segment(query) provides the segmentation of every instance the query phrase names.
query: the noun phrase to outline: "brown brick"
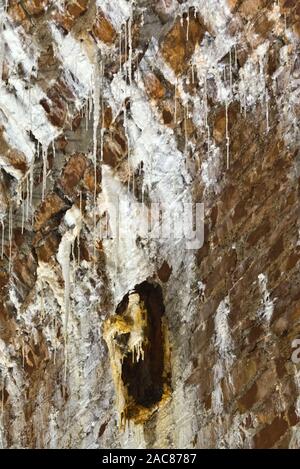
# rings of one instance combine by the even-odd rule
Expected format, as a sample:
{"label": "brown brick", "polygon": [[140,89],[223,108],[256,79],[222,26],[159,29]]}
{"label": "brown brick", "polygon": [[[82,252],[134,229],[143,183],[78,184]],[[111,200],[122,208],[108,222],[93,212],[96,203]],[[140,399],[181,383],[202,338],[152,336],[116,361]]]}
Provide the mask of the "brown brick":
{"label": "brown brick", "polygon": [[243,396],[239,399],[238,404],[238,405],[240,412],[245,412],[250,409],[251,409],[254,404],[255,404],[257,396],[257,384],[254,382],[252,385]]}
{"label": "brown brick", "polygon": [[283,240],[283,236],[281,235],[278,239],[272,246],[269,251],[268,255],[268,259],[272,262],[274,262],[280,255],[283,252],[284,248]]}
{"label": "brown brick", "polygon": [[99,11],[96,18],[92,28],[92,30],[94,37],[107,44],[111,44],[115,42],[116,36],[116,32],[113,26],[104,15],[103,13]]}
{"label": "brown brick", "polygon": [[86,157],[82,154],[78,153],[71,156],[66,165],[63,171],[62,177],[60,182],[61,186],[67,195],[74,195],[76,191],[78,185],[83,176],[85,171],[87,167],[87,162]]}
{"label": "brown brick", "polygon": [[66,209],[66,205],[62,199],[56,194],[56,193],[52,192],[47,195],[45,199],[40,205],[36,211],[35,216],[34,230],[40,230],[45,223],[52,217],[61,211]]}
{"label": "brown brick", "polygon": [[240,14],[248,18],[250,18],[263,9],[267,2],[267,0],[244,0],[241,5],[239,9]]}
{"label": "brown brick", "polygon": [[36,262],[32,254],[20,257],[15,260],[13,265],[13,269],[15,274],[21,282],[23,284],[28,288],[32,288],[35,282],[36,275],[36,266],[37,268]]}
{"label": "brown brick", "polygon": [[41,245],[36,247],[36,251],[37,253],[38,259],[44,262],[49,262],[50,258],[56,253],[60,240],[60,235],[56,232],[51,232],[49,235],[42,239]]}
{"label": "brown brick", "polygon": [[172,272],[172,269],[166,261],[165,260],[157,272],[157,274],[160,280],[165,283],[166,282],[168,281],[170,276]]}
{"label": "brown brick", "polygon": [[158,76],[151,72],[145,74],[143,78],[144,80],[146,91],[150,98],[153,98],[154,100],[158,100],[164,97],[166,92],[166,88],[162,82],[158,77]]}
{"label": "brown brick", "polygon": [[231,373],[232,378],[234,387],[238,392],[244,389],[254,377],[257,371],[257,361],[254,359],[242,359],[234,366],[234,367]]}
{"label": "brown brick", "polygon": [[266,219],[261,222],[261,223],[256,229],[251,232],[247,239],[247,243],[251,246],[253,246],[257,244],[260,239],[264,237],[269,233],[271,228],[270,221]]}
{"label": "brown brick", "polygon": [[293,426],[299,423],[300,419],[296,412],[295,408],[292,404],[288,410],[288,417],[289,425],[292,426]]}
{"label": "brown brick", "polygon": [[279,439],[284,435],[288,428],[288,423],[282,415],[275,417],[271,424],[267,425],[257,433],[254,437],[254,442],[255,448],[261,449],[265,449],[272,448]]}
{"label": "brown brick", "polygon": [[204,33],[204,29],[198,17],[195,18],[192,14],[189,20],[189,40],[187,40],[187,20],[185,19],[182,26],[179,18],[176,20],[172,28],[171,28],[162,42],[161,47],[161,53],[165,59],[173,69],[176,74],[180,74],[187,69],[188,62],[194,51],[196,44],[202,41]]}

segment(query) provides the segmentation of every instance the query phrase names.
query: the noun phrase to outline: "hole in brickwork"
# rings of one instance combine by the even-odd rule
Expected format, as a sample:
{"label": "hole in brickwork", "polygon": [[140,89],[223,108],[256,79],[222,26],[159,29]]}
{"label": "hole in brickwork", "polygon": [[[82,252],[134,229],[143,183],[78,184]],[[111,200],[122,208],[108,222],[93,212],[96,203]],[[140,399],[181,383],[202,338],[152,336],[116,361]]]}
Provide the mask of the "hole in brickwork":
{"label": "hole in brickwork", "polygon": [[169,394],[168,377],[166,370],[166,358],[165,329],[163,325],[164,307],[162,291],[159,285],[145,281],[126,294],[116,309],[116,314],[107,320],[104,327],[104,336],[108,346],[117,396],[117,406],[119,411],[121,427],[128,420],[133,420],[137,422],[145,421],[164,398]]}

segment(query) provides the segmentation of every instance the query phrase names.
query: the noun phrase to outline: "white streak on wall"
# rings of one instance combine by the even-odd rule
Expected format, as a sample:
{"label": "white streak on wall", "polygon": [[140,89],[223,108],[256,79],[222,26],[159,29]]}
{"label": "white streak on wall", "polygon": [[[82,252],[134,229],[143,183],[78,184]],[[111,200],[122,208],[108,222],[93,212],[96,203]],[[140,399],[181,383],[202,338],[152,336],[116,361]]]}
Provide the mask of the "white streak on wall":
{"label": "white streak on wall", "polygon": [[51,27],[52,32],[55,43],[56,52],[61,61],[64,65],[64,68],[71,72],[78,81],[77,93],[80,100],[86,98],[87,98],[92,87],[93,75],[93,66],[88,57],[81,43],[74,38],[71,33],[63,36],[57,27],[52,24]]}
{"label": "white streak on wall", "polygon": [[299,395],[298,396],[296,400],[295,411],[297,416],[300,418],[300,370],[297,370],[296,366],[295,365],[295,374],[294,379],[296,387],[297,390]]}
{"label": "white streak on wall", "polygon": [[202,18],[204,18],[205,23],[210,25],[214,31],[222,31],[225,29],[227,22],[231,16],[231,13],[228,5],[227,0],[188,0],[188,1],[180,5],[177,12],[181,14],[187,11],[189,7],[194,7],[200,14]]}
{"label": "white streak on wall", "polygon": [[67,334],[68,321],[70,310],[70,286],[71,282],[70,265],[71,248],[75,240],[79,235],[81,228],[81,213],[79,209],[75,206],[74,206],[65,213],[64,221],[69,228],[63,236],[59,245],[57,256],[58,261],[61,266],[64,283],[64,302],[65,324],[65,334]]}
{"label": "white streak on wall", "polygon": [[[14,89],[17,95],[8,92],[4,87],[0,88],[0,107],[8,122],[7,130],[5,134],[10,144],[25,153],[28,163],[31,163],[34,156],[34,147],[27,136],[28,131],[32,131],[36,139],[46,148],[59,134],[60,130],[52,125],[49,121],[43,108],[40,104],[41,99],[45,99],[47,95],[35,84],[30,90],[26,88],[25,82],[21,81],[20,79],[11,77],[8,82]],[[24,142],[24,147],[21,146]]]}
{"label": "white streak on wall", "polygon": [[291,427],[291,438],[289,444],[289,449],[296,449],[298,450],[300,446],[300,427],[296,425],[296,426]]}
{"label": "white streak on wall", "polygon": [[[222,381],[226,374],[228,374],[229,370],[234,358],[233,347],[234,346],[228,322],[228,317],[230,313],[230,309],[229,296],[228,296],[221,301],[217,309],[214,320],[215,330],[215,339],[214,343],[217,353],[217,360],[213,368],[213,377],[214,389],[212,395],[212,409],[215,414],[221,414],[223,410],[223,400]],[[229,384],[232,385],[232,384],[229,376]]]}
{"label": "white streak on wall", "polygon": [[214,388],[211,397],[211,408],[212,406],[213,413],[218,415],[222,413],[223,411],[223,401],[222,380],[224,376],[224,372],[222,360],[218,359],[215,364],[213,368],[213,378]]}
{"label": "white streak on wall", "polygon": [[261,73],[263,63],[266,57],[269,47],[269,41],[266,42],[258,46],[248,58],[246,62],[239,72],[239,98],[241,103],[243,103],[243,107],[249,107],[254,106],[257,101],[263,102],[265,97],[266,81],[265,73]]}
{"label": "white streak on wall", "polygon": [[122,26],[130,16],[130,5],[128,1],[122,0],[97,0],[96,5],[103,11],[105,15],[118,32]]}
{"label": "white streak on wall", "polygon": [[[114,113],[120,110],[124,99],[129,95],[131,102],[131,119],[127,118],[127,132],[130,149],[130,156],[131,174],[142,161],[144,172],[143,181],[151,200],[160,203],[167,216],[172,216],[176,204],[191,203],[189,188],[190,178],[185,167],[183,155],[178,149],[173,131],[160,124],[147,99],[143,87],[143,81],[138,82],[138,88],[134,83],[129,88],[120,73],[115,75],[110,88],[111,94],[107,96]],[[145,241],[143,249],[137,245],[135,238],[131,236],[131,227],[136,225],[135,212],[127,213],[127,235],[120,233],[119,256],[117,260],[116,255],[116,249],[114,241],[106,240],[105,245],[109,268],[115,284],[116,294],[118,301],[136,284],[153,274],[155,266],[155,253],[158,249],[160,254],[172,267],[175,273],[180,268],[181,258],[189,259],[192,254],[186,250],[186,240],[164,239]],[[117,179],[113,180],[113,173],[110,169],[103,167],[102,178],[102,186],[106,204],[114,204],[117,196],[121,200],[134,201],[133,197]],[[118,264],[119,274],[115,276],[116,266]]]}
{"label": "white streak on wall", "polygon": [[11,162],[9,158],[4,156],[0,156],[0,168],[2,167],[5,171],[8,175],[9,174],[18,180],[21,180],[23,176],[23,172],[20,170],[15,168],[11,163]]}
{"label": "white streak on wall", "polygon": [[253,430],[249,424],[249,420],[254,420],[251,414],[247,412],[241,415],[238,413],[234,415],[233,421],[229,429],[222,439],[218,445],[218,447],[222,448],[239,449],[237,448],[246,449],[244,448],[251,449],[252,440],[253,434]]}
{"label": "white streak on wall", "polygon": [[[137,284],[145,280],[152,272],[152,267],[149,261],[146,251],[138,248],[135,237],[130,234],[135,233],[136,220],[134,209],[130,206],[134,200],[124,185],[114,177],[113,172],[109,167],[103,165],[102,172],[102,185],[103,197],[101,206],[103,211],[108,210],[110,214],[110,222],[113,232],[118,234],[118,239],[112,240],[107,239],[103,242],[107,257],[107,267],[114,284],[115,303],[117,304],[127,292]],[[127,203],[122,205],[126,212],[121,215],[127,223],[121,223],[118,227],[115,223],[119,223],[112,212],[121,199]],[[113,209],[109,209],[111,204]]]}
{"label": "white streak on wall", "polygon": [[10,22],[6,14],[3,18],[5,26],[2,32],[2,41],[5,43],[7,51],[5,58],[8,63],[10,71],[17,73],[17,68],[20,63],[25,73],[29,77],[32,75],[36,76],[37,72],[37,64],[39,53],[38,49],[34,44],[31,37],[27,36],[22,26],[14,27]]}
{"label": "white streak on wall", "polygon": [[201,170],[201,174],[202,180],[205,186],[205,192],[210,191],[208,190],[213,190],[218,193],[220,191],[220,187],[218,185],[218,180],[220,176],[221,162],[221,153],[220,148],[215,145],[216,144],[211,144],[210,149],[209,155],[202,163]]}
{"label": "white streak on wall", "polygon": [[43,288],[43,284],[48,284],[59,306],[63,311],[64,305],[64,297],[63,290],[59,282],[59,277],[57,272],[47,263],[40,260],[37,269],[37,292]]}
{"label": "white streak on wall", "polygon": [[259,318],[266,320],[267,323],[269,323],[273,314],[274,308],[274,303],[270,296],[270,293],[268,292],[267,285],[267,276],[262,273],[258,275],[258,279],[260,291],[262,295],[262,299],[261,302],[262,306],[258,313]]}
{"label": "white streak on wall", "polygon": [[215,327],[215,345],[219,354],[222,359],[229,360],[232,356],[233,343],[231,333],[228,322],[228,318],[230,311],[229,297],[227,296],[219,305],[216,312],[214,321]]}
{"label": "white streak on wall", "polygon": [[3,36],[3,15],[1,11],[1,5],[0,8],[0,89],[2,85],[2,74],[3,70],[4,56],[5,46]]}

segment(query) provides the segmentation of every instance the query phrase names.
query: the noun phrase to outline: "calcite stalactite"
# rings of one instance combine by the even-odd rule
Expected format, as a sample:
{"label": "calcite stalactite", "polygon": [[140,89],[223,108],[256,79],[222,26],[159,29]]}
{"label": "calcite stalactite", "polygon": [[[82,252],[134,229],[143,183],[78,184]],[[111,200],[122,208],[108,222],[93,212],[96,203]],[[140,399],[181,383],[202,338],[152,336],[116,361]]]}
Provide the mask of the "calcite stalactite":
{"label": "calcite stalactite", "polygon": [[142,304],[140,304],[140,298],[138,293],[130,293],[128,299],[128,304],[127,309],[122,317],[118,316],[107,321],[104,326],[104,337],[107,343],[110,355],[112,371],[114,378],[117,397],[117,407],[120,417],[120,426],[124,425],[126,421],[126,407],[128,399],[127,391],[122,380],[122,366],[124,357],[128,354],[131,354],[133,363],[144,359],[144,350],[146,338],[145,330],[147,323],[147,312]]}

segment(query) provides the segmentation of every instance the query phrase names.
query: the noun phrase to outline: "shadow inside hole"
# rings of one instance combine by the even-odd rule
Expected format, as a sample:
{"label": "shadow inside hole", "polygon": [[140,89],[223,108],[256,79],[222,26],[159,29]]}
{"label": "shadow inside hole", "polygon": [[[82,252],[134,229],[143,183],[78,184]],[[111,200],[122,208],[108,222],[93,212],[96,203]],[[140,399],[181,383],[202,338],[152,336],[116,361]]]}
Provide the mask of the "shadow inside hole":
{"label": "shadow inside hole", "polygon": [[[161,287],[145,281],[134,288],[135,292],[139,294],[140,299],[147,311],[147,324],[145,334],[147,338],[144,349],[144,359],[137,362],[133,360],[132,353],[128,353],[124,358],[122,366],[122,380],[127,389],[129,403],[127,410],[129,419],[134,411],[131,407],[135,405],[150,408],[161,399],[164,391],[163,387],[164,357],[164,349],[162,327],[161,319],[165,311]],[[120,315],[126,310],[128,303],[128,293],[119,305],[116,312]]]}

